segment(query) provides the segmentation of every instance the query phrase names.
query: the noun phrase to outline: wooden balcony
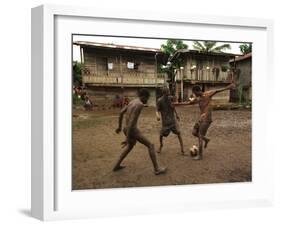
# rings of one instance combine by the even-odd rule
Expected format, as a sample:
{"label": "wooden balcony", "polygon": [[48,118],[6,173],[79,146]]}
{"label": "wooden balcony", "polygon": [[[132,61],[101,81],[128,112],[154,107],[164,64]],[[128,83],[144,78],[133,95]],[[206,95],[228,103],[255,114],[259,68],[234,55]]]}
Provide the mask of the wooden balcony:
{"label": "wooden balcony", "polygon": [[165,82],[165,76],[162,74],[157,74],[157,78],[154,74],[145,74],[141,73],[127,74],[119,75],[121,74],[112,74],[112,73],[108,75],[103,74],[82,75],[82,77],[83,83],[95,86],[113,86],[117,87],[121,86],[122,87],[135,87],[133,86],[142,87],[154,87],[163,85]]}
{"label": "wooden balcony", "polygon": [[[183,74],[183,79],[186,80],[194,81],[209,82],[228,82],[232,79],[230,79],[231,75],[230,76],[229,72],[224,72],[220,71],[219,74],[216,75],[216,74],[209,70],[194,70],[192,73],[191,70],[185,70]],[[178,80],[182,80],[181,79],[180,71],[178,71],[176,75],[176,79]]]}

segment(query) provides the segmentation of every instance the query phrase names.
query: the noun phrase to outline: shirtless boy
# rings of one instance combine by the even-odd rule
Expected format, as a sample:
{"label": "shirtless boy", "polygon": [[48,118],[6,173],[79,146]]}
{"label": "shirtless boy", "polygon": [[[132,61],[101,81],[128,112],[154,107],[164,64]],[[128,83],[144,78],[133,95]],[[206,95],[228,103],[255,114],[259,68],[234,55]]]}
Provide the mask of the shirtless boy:
{"label": "shirtless boy", "polygon": [[133,100],[126,106],[121,110],[119,118],[119,125],[117,129],[116,128],[116,133],[120,133],[122,129],[122,123],[124,114],[126,113],[125,121],[126,125],[123,131],[126,137],[126,141],[122,143],[125,147],[120,157],[114,167],[112,171],[116,171],[124,168],[125,166],[121,165],[122,162],[132,149],[135,145],[137,141],[142,144],[146,146],[148,150],[150,158],[153,164],[155,176],[156,175],[162,174],[166,172],[166,168],[159,167],[157,161],[154,146],[146,137],[144,137],[137,127],[137,122],[141,112],[144,106],[147,102],[149,98],[149,91],[146,89],[140,89],[138,93],[138,98]]}
{"label": "shirtless boy", "polygon": [[187,104],[194,104],[198,103],[199,105],[200,113],[200,117],[198,121],[194,126],[192,134],[197,137],[198,137],[199,143],[199,154],[192,158],[195,160],[201,160],[203,157],[203,140],[204,142],[204,148],[207,148],[208,143],[210,139],[206,137],[206,133],[212,122],[212,110],[211,103],[210,105],[213,96],[218,93],[222,92],[226,90],[233,89],[235,86],[234,82],[228,86],[227,87],[215,90],[212,90],[204,92],[202,91],[200,86],[197,85],[192,88],[192,92],[195,94],[196,98],[187,102]]}
{"label": "shirtless boy", "polygon": [[163,145],[163,137],[166,137],[172,132],[178,136],[179,141],[181,149],[181,152],[184,156],[183,143],[179,126],[177,120],[179,121],[180,119],[172,103],[172,98],[170,95],[169,88],[165,87],[162,90],[163,94],[161,98],[158,99],[157,103],[157,107],[156,116],[158,121],[160,121],[160,113],[161,115],[162,123],[162,127],[160,133],[160,146],[158,152],[159,153],[161,153]]}

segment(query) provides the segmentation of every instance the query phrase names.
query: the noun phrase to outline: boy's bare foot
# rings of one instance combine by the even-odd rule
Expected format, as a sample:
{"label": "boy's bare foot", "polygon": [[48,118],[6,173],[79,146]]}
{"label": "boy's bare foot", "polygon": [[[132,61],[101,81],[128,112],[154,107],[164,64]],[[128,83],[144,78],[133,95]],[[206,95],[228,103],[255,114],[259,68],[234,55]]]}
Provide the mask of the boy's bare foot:
{"label": "boy's bare foot", "polygon": [[204,142],[205,140],[204,148],[207,148],[208,142],[209,144],[210,139],[206,138],[205,138]]}
{"label": "boy's bare foot", "polygon": [[192,157],[193,160],[202,160],[202,156],[198,155],[194,156],[196,157]]}
{"label": "boy's bare foot", "polygon": [[113,169],[113,171],[117,171],[125,168],[127,166],[123,166],[119,165],[120,166],[115,166]]}
{"label": "boy's bare foot", "polygon": [[155,175],[165,174],[167,170],[168,169],[164,167],[161,167],[153,173],[155,173]]}

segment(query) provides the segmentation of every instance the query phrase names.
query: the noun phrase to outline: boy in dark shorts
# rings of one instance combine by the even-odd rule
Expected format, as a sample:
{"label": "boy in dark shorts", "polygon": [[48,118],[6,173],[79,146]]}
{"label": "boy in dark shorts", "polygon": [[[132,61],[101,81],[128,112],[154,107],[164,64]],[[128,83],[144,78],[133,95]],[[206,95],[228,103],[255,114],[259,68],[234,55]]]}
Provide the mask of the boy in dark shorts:
{"label": "boy in dark shorts", "polygon": [[161,98],[158,99],[157,104],[157,108],[156,115],[158,122],[160,119],[160,115],[161,113],[162,124],[162,128],[161,128],[159,140],[160,140],[160,146],[158,152],[159,153],[161,153],[163,145],[163,137],[166,137],[172,132],[178,136],[179,141],[181,149],[181,152],[184,156],[183,143],[179,126],[177,121],[181,120],[180,119],[172,103],[172,96],[170,96],[169,88],[165,86],[162,90],[163,94]]}
{"label": "boy in dark shorts", "polygon": [[144,106],[147,102],[149,98],[149,91],[146,89],[140,89],[138,93],[139,97],[133,100],[126,106],[121,110],[119,118],[119,125],[117,129],[116,128],[116,133],[120,133],[122,129],[122,123],[124,114],[126,113],[126,117],[125,119],[126,125],[123,131],[126,137],[126,141],[122,142],[124,149],[120,157],[114,167],[112,171],[116,171],[124,168],[126,166],[122,166],[121,163],[133,148],[137,142],[138,142],[144,145],[148,148],[149,155],[151,160],[153,164],[154,170],[155,175],[163,174],[166,172],[166,168],[159,167],[157,161],[154,146],[146,137],[144,137],[137,127],[137,122],[141,112]]}
{"label": "boy in dark shorts", "polygon": [[200,86],[196,85],[192,88],[192,92],[195,94],[196,98],[187,102],[187,104],[194,104],[198,103],[199,105],[200,113],[200,117],[198,121],[194,126],[192,134],[197,137],[198,137],[199,143],[199,154],[192,158],[195,160],[201,160],[203,157],[203,140],[204,142],[204,148],[207,148],[208,142],[209,144],[210,139],[206,137],[206,133],[212,122],[212,112],[211,101],[213,96],[218,93],[226,90],[233,89],[235,86],[234,82],[228,86],[227,87],[215,90],[212,90],[204,92],[202,91]]}

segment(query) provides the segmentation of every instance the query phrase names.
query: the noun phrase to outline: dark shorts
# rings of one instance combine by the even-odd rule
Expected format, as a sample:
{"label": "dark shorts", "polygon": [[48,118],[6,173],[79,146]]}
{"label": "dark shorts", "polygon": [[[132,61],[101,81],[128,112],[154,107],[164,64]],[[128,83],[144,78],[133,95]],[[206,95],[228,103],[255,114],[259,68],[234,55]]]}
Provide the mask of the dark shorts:
{"label": "dark shorts", "polygon": [[200,121],[196,123],[193,128],[193,133],[194,135],[198,135],[205,136],[207,132],[207,131],[210,126],[212,122],[213,121]]}
{"label": "dark shorts", "polygon": [[168,126],[163,126],[160,132],[160,135],[166,137],[171,133],[169,132],[172,132],[177,135],[181,134],[180,133],[180,130],[178,125],[176,122],[175,124]]}

